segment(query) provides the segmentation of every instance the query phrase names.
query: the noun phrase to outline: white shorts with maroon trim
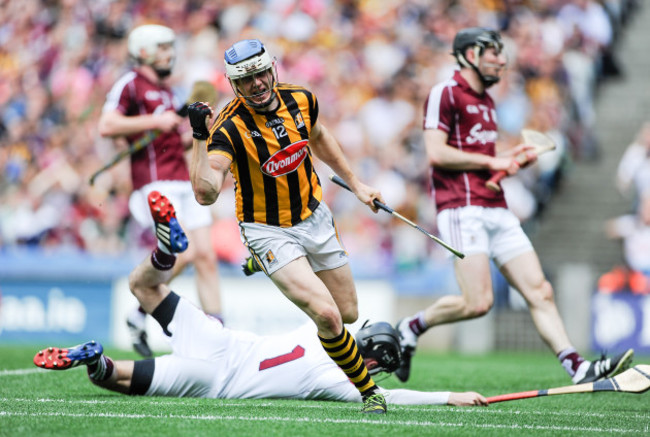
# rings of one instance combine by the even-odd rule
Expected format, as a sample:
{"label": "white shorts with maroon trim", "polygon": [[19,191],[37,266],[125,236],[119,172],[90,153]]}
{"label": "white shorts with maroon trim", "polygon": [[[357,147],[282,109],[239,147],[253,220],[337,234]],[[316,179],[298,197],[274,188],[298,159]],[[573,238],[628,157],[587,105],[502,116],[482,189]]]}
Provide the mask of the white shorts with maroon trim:
{"label": "white shorts with maroon trim", "polygon": [[153,227],[153,221],[150,211],[147,198],[149,193],[154,190],[158,191],[165,196],[171,201],[175,208],[177,217],[181,225],[186,231],[196,229],[203,227],[210,226],[213,220],[211,212],[209,207],[201,205],[195,199],[190,181],[154,181],[132,192],[129,201],[129,208],[132,215],[141,226],[146,227]]}
{"label": "white shorts with maroon trim", "polygon": [[308,218],[294,226],[285,228],[255,223],[240,222],[241,234],[241,240],[269,276],[273,273],[299,257],[306,256],[314,272],[338,268],[348,263],[348,255],[339,236],[330,210],[326,204],[321,202],[317,209]]}
{"label": "white shorts with maroon trim", "polygon": [[482,253],[487,254],[499,267],[520,254],[533,250],[533,246],[521,227],[519,220],[512,212],[505,208],[493,208],[477,206],[466,206],[464,207],[445,209],[438,213],[437,220],[439,232],[443,240],[467,255]]}

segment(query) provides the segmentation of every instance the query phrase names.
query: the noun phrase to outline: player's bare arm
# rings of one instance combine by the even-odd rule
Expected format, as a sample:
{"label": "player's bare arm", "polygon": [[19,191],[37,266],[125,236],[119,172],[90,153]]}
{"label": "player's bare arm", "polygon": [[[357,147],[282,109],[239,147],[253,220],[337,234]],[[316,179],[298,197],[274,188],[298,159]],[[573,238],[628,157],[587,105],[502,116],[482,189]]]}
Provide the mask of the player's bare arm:
{"label": "player's bare arm", "polygon": [[427,156],[430,165],[437,167],[453,170],[476,170],[487,169],[495,171],[505,170],[509,175],[515,174],[519,169],[519,165],[512,156],[504,157],[494,157],[478,153],[470,153],[462,151],[447,144],[448,134],[444,131],[437,129],[427,129],[424,133],[424,137]]}
{"label": "player's bare arm", "polygon": [[315,155],[324,162],[347,183],[351,190],[357,197],[362,202],[367,205],[377,214],[378,209],[374,204],[375,199],[381,202],[384,202],[383,198],[378,190],[359,181],[352,171],[339,143],[329,131],[322,125],[318,121],[312,128],[310,136],[310,146]]}
{"label": "player's bare arm", "polygon": [[116,110],[103,113],[100,118],[98,127],[100,135],[104,137],[114,137],[131,135],[150,130],[159,130],[163,132],[169,132],[175,129],[182,123],[183,119],[173,111],[166,111],[160,114],[149,114],[134,116],[126,116]]}
{"label": "player's bare arm", "polygon": [[215,203],[223,186],[228,170],[232,161],[224,155],[218,154],[208,155],[205,141],[194,139],[190,163],[190,178],[195,197],[198,202],[203,205],[209,205]]}

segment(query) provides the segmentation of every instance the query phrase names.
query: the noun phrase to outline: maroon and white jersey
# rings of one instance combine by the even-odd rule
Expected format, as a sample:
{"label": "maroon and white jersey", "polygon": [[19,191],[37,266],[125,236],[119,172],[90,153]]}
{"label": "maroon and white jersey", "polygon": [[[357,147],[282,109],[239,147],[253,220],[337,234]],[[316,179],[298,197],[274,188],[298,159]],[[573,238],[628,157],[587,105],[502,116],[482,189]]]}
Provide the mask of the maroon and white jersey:
{"label": "maroon and white jersey", "polygon": [[[477,94],[457,70],[452,79],[439,83],[431,89],[424,108],[424,129],[439,129],[448,133],[448,145],[466,152],[495,156],[495,143],[498,133],[496,112],[493,100],[487,93]],[[487,207],[507,207],[503,192],[496,193],[488,189],[484,184],[493,174],[488,170],[453,170],[437,167],[431,167],[433,193],[438,211],[445,209],[472,205]]]}
{"label": "maroon and white jersey", "polygon": [[[133,189],[136,190],[151,182],[161,180],[189,180],[189,173],[184,155],[184,151],[179,130],[159,134],[147,147],[131,156],[131,169]],[[159,114],[169,110],[175,110],[176,100],[173,94],[169,88],[153,83],[136,71],[130,71],[124,75],[114,84],[107,97],[103,112],[117,110],[125,116],[133,116],[149,114]],[[146,133],[141,133],[126,137],[130,145]]]}

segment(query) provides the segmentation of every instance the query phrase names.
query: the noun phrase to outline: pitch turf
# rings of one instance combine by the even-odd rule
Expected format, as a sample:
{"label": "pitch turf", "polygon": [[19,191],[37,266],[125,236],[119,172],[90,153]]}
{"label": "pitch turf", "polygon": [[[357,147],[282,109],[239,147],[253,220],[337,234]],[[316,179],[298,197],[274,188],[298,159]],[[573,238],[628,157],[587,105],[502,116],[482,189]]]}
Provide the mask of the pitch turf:
{"label": "pitch turf", "polygon": [[[385,417],[367,417],[359,413],[360,405],[327,402],[270,400],[221,400],[129,397],[100,389],[87,382],[85,366],[65,371],[47,371],[34,367],[31,359],[38,348],[0,347],[0,436],[68,435],[101,436],[133,435],[140,436],[176,435],[180,436],[219,435],[248,436],[394,436],[486,435],[493,436],[626,435],[650,435],[650,394],[600,393],[566,395],[499,403],[488,407],[392,406]],[[486,396],[567,385],[570,381],[555,359],[547,353],[502,353],[483,356],[465,356],[420,353],[414,358],[412,379],[405,386],[392,377],[379,383],[388,388],[402,387],[423,390],[479,391]],[[137,358],[131,353],[107,350],[113,358]],[[634,363],[650,363],[650,357],[638,357]]]}

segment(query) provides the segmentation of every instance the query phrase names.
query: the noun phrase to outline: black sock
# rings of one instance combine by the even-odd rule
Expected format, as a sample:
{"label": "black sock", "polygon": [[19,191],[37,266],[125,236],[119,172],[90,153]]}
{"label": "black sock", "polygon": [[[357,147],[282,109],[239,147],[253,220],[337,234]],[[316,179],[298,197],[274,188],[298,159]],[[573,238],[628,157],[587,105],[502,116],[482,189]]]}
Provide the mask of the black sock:
{"label": "black sock", "polygon": [[171,337],[172,333],[167,330],[168,326],[172,319],[179,301],[180,297],[172,291],[169,294],[153,311],[151,314],[154,319],[158,322],[167,336]]}

